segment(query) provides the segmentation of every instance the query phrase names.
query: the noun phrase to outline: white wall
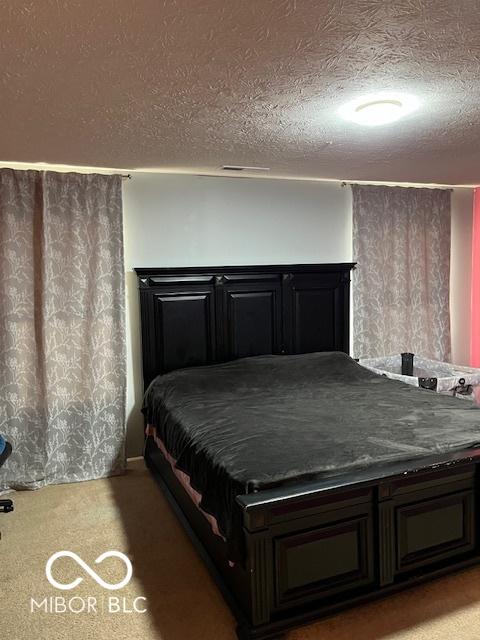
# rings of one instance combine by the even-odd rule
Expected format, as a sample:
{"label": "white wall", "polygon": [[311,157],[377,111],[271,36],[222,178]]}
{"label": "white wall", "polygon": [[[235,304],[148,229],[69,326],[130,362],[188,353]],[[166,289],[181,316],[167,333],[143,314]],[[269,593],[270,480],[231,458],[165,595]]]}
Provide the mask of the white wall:
{"label": "white wall", "polygon": [[139,315],[137,285],[133,267],[148,267],[302,263],[317,262],[349,262],[352,256],[351,190],[337,184],[261,179],[223,178],[171,175],[136,174],[124,184],[125,257],[127,276],[127,348],[128,365],[127,392],[127,455],[132,456],[141,454],[143,421],[140,412],[142,384]]}
{"label": "white wall", "polygon": [[471,292],[472,250],[473,190],[457,188],[452,193],[451,259],[450,286],[451,329],[452,341],[452,361],[457,364],[470,364]]}

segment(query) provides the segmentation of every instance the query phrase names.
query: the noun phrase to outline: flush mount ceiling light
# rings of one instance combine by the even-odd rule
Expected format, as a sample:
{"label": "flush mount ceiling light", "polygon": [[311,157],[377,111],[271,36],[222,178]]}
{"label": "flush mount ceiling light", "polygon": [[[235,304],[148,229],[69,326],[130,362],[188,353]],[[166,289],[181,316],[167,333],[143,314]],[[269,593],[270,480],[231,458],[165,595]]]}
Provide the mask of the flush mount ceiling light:
{"label": "flush mount ceiling light", "polygon": [[344,105],[339,110],[339,114],[345,119],[366,126],[378,126],[388,124],[396,121],[416,110],[420,104],[418,99],[414,96],[409,94],[390,92],[383,92],[381,93],[367,95],[360,97]]}

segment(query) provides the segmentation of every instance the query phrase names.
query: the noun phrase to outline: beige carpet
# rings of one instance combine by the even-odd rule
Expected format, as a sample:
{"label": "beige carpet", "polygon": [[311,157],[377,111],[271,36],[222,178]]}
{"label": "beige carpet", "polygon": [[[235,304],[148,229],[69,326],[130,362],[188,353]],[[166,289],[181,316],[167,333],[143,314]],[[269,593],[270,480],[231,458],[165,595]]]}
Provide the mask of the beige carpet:
{"label": "beige carpet", "polygon": [[[16,512],[0,516],[0,638],[11,640],[94,640],[235,640],[234,621],[220,594],[158,488],[140,461],[130,464],[128,475],[108,480],[50,487],[38,491],[14,494]],[[288,640],[480,640],[480,569],[475,569],[430,583],[424,586],[373,604],[357,608],[289,634]],[[64,549],[75,552],[105,580],[111,583],[118,582],[125,574],[121,560],[110,557],[97,567],[93,560],[111,548],[128,554],[133,564],[133,579],[123,590],[106,592],[70,558],[60,558],[51,570],[55,578],[65,584],[83,576],[83,581],[74,591],[60,591],[51,586],[45,575],[45,565],[51,554]],[[69,599],[76,596],[73,608],[79,610],[81,601],[76,597],[97,598],[96,611],[77,613],[51,613],[31,608],[31,597],[37,602],[55,596]],[[104,598],[120,595],[125,599],[125,609],[130,610],[133,599],[139,596],[147,597],[147,613],[107,612]],[[140,609],[144,601],[137,601]]]}

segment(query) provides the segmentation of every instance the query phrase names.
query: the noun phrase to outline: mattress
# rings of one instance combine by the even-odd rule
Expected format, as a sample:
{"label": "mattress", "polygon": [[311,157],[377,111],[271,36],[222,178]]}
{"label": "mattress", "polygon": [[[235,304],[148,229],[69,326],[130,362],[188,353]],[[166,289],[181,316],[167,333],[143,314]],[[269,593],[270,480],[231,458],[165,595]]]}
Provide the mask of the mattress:
{"label": "mattress", "polygon": [[394,461],[418,459],[480,445],[480,413],[478,408],[455,398],[444,396],[375,374],[341,352],[283,356],[264,356],[242,359],[224,364],[178,370],[156,378],[148,388],[144,399],[143,412],[170,456],[175,459],[177,468],[189,476],[191,487],[201,495],[200,507],[217,520],[220,532],[231,545],[232,557],[241,553],[241,514],[236,501],[237,495],[312,479],[328,478],[357,469],[386,465]]}

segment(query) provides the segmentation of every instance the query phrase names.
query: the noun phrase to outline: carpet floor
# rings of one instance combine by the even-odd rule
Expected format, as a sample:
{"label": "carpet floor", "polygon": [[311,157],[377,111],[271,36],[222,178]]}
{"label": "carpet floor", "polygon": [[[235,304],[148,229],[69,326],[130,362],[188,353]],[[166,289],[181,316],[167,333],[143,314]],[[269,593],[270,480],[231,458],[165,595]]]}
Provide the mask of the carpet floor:
{"label": "carpet floor", "polygon": [[[140,460],[130,463],[126,476],[104,480],[48,487],[35,492],[14,493],[15,512],[0,516],[0,638],[11,640],[88,640],[235,640],[234,620],[215,585],[158,487]],[[287,640],[480,640],[480,568],[453,575],[372,604],[362,606],[290,633]],[[48,558],[60,550],[71,550],[108,583],[119,582],[125,575],[125,566],[120,558],[108,558],[97,566],[94,559],[107,550],[118,550],[128,555],[133,565],[133,579],[120,591],[105,591],[73,558],[61,557],[52,565],[52,576],[64,585],[80,577],[83,581],[72,591],[59,591],[47,579],[45,569]],[[144,613],[134,611],[134,602],[139,610],[146,609]],[[69,605],[73,611],[61,611]]]}

